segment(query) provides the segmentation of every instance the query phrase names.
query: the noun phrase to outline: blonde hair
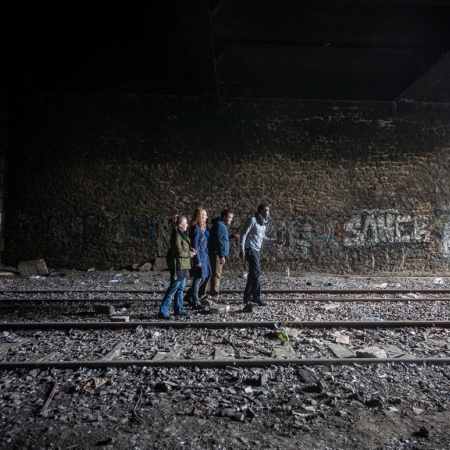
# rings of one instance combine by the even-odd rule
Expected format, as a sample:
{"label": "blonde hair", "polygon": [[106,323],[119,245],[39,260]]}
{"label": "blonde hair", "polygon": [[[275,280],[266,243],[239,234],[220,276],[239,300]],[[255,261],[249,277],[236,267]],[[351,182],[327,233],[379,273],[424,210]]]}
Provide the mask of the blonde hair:
{"label": "blonde hair", "polygon": [[168,224],[169,228],[175,229],[176,228],[185,220],[187,221],[186,217],[181,215],[176,215],[170,218],[169,217]]}
{"label": "blonde hair", "polygon": [[203,212],[207,213],[206,212],[206,210],[202,208],[197,208],[194,213],[190,224],[191,228],[195,227],[197,225],[199,226],[202,232],[206,230],[206,221],[203,220]]}

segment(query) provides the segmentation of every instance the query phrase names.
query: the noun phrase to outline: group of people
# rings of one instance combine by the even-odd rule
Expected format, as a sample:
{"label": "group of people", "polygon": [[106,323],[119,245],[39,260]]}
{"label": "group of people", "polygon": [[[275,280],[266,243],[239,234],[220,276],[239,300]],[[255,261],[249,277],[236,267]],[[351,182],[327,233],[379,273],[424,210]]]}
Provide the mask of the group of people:
{"label": "group of people", "polygon": [[[246,221],[239,234],[230,234],[228,228],[233,220],[233,213],[227,209],[223,210],[219,218],[213,219],[210,231],[206,227],[207,213],[205,209],[197,209],[194,213],[187,234],[188,224],[186,216],[176,216],[169,220],[169,225],[172,229],[169,249],[166,258],[170,273],[170,284],[165,294],[157,317],[167,320],[171,319],[169,311],[172,300],[175,296],[174,309],[174,314],[180,316],[187,316],[188,312],[184,308],[185,300],[193,310],[202,310],[207,308],[199,301],[208,295],[213,302],[218,300],[220,289],[220,281],[223,266],[229,254],[230,246],[230,239],[240,239],[240,257],[249,263],[249,272],[243,298],[244,303],[253,302],[263,307],[267,304],[261,299],[260,266],[260,252],[262,244],[266,243],[282,245],[283,241],[266,237],[266,228],[270,212],[269,205],[260,205],[255,215],[251,217]],[[187,274],[188,269],[192,278],[192,283],[184,298],[183,297]]]}

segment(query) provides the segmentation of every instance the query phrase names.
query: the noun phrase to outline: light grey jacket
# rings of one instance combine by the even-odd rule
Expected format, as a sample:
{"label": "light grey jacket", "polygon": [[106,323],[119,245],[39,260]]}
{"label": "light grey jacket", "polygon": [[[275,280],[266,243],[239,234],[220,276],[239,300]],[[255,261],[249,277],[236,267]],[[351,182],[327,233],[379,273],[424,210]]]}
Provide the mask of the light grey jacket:
{"label": "light grey jacket", "polygon": [[261,247],[263,243],[275,244],[278,240],[276,239],[267,238],[265,234],[268,220],[263,218],[258,212],[253,217],[249,218],[245,223],[240,232],[240,248],[242,252],[245,252],[245,249],[249,248],[256,251],[260,251]]}

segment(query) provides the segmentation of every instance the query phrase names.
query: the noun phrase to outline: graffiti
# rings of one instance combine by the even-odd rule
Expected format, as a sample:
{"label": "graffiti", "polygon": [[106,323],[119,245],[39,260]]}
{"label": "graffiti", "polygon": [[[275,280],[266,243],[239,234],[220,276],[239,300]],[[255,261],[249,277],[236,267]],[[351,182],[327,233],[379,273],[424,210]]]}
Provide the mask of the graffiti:
{"label": "graffiti", "polygon": [[450,211],[446,210],[436,210],[435,233],[435,240],[437,252],[440,254],[442,260],[447,263],[450,257]]}
{"label": "graffiti", "polygon": [[422,216],[411,214],[401,214],[396,210],[363,210],[355,214],[343,225],[344,232],[343,245],[347,247],[354,246],[362,247],[383,244],[410,243],[424,243],[430,241],[429,218]]}
{"label": "graffiti", "polygon": [[128,229],[131,235],[135,237],[147,237],[151,239],[156,239],[159,234],[159,224],[157,220],[153,218],[142,220],[137,219],[133,218],[128,221]]}

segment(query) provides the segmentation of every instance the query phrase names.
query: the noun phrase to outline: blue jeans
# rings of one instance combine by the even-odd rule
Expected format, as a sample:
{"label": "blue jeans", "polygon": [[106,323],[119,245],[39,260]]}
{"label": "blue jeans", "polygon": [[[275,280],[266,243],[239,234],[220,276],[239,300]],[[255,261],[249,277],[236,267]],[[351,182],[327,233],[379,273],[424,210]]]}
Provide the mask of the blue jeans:
{"label": "blue jeans", "polygon": [[244,302],[252,301],[257,302],[261,300],[261,289],[260,278],[261,274],[260,265],[260,252],[250,249],[246,249],[245,253],[245,257],[249,264],[249,271],[247,279],[246,287],[244,293]]}
{"label": "blue jeans", "polygon": [[193,306],[199,303],[199,299],[198,294],[200,285],[204,282],[204,278],[200,278],[194,277],[192,281],[192,284],[187,293],[185,299],[189,304],[189,305]]}
{"label": "blue jeans", "polygon": [[186,278],[174,280],[175,273],[171,270],[171,277],[170,279],[171,283],[166,292],[161,305],[159,312],[164,315],[169,315],[169,310],[172,300],[172,298],[175,294],[174,313],[177,314],[184,312],[183,305],[183,291],[185,286]]}

